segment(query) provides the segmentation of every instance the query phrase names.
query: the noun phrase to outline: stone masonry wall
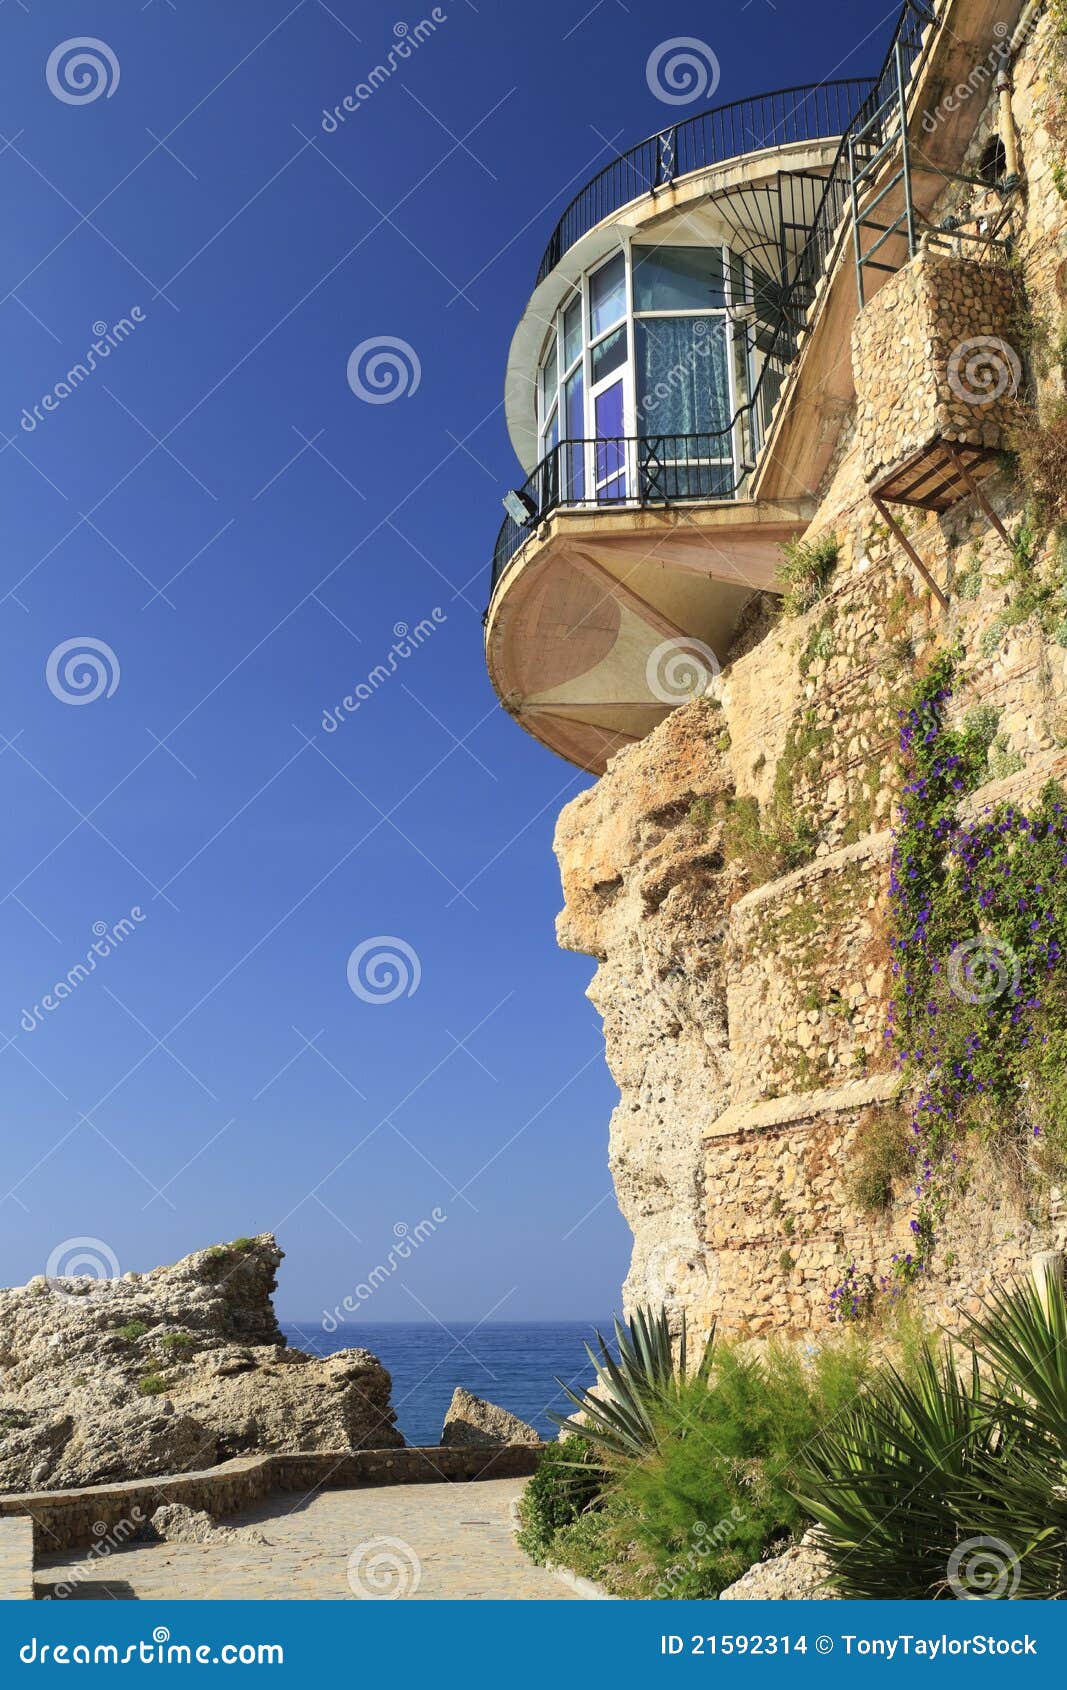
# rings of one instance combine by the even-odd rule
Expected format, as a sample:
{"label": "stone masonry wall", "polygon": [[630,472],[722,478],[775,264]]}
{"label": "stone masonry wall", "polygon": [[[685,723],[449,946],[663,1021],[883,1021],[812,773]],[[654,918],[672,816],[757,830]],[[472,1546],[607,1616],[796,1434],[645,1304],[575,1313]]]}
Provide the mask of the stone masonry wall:
{"label": "stone masonry wall", "polygon": [[[872,506],[867,481],[939,428],[998,446],[1012,411],[945,397],[948,364],[957,345],[986,334],[1008,339],[1022,361],[1022,397],[1052,405],[1064,399],[1065,375],[1052,351],[1067,320],[1067,210],[1050,165],[1063,59],[1047,10],[1033,26],[1013,70],[1024,189],[1012,202],[1012,271],[929,252],[870,301],[854,336],[858,406],[845,419],[809,535],[836,534],[840,558],[827,595],[803,616],[779,620],[756,647],[725,666],[712,699],[684,707],[612,761],[604,778],[562,812],[556,841],[565,895],[559,942],[599,960],[590,996],[603,1015],[608,1061],[621,1093],[611,1126],[611,1164],[621,1208],[635,1235],[625,1302],[662,1301],[702,1329],[808,1332],[829,1322],[828,1292],[848,1262],[877,1275],[908,1242],[913,1193],[902,1188],[887,1211],[871,1215],[854,1198],[851,1175],[860,1136],[893,1119],[895,1082],[883,1044],[891,964],[886,939],[889,832],[898,795],[897,713],[918,669],[936,650],[960,647],[965,657],[950,717],[957,724],[979,707],[996,717],[987,784],[970,803],[1033,802],[1047,778],[1067,775],[1067,560],[1051,534],[1034,535],[1029,578],[1047,585],[1039,606],[1020,592],[1020,564],[971,499],[942,515],[901,511],[910,538],[951,602],[943,613]],[[915,1294],[936,1319],[954,1325],[991,1283],[1023,1270],[1035,1251],[1067,1244],[1065,1197],[968,1144],[932,1272]],[[795,872],[753,871],[730,828],[738,804],[757,814],[763,836],[800,823],[814,841],[812,860]],[[983,489],[1013,536],[1026,518],[1027,492],[1007,464]],[[996,194],[950,184],[934,216],[1001,207]],[[999,117],[991,99],[961,169],[972,174]],[[1015,315],[1022,283],[1031,315]]]}

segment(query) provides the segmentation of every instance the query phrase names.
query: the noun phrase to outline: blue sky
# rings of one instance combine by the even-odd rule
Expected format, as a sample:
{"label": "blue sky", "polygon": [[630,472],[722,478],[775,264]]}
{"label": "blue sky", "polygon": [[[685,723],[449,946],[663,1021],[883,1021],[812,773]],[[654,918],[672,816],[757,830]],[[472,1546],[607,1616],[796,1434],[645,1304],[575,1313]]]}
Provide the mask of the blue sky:
{"label": "blue sky", "polygon": [[[572,193],[611,155],[667,121],[645,80],[647,57],[667,36],[703,39],[722,65],[718,100],[877,68],[896,9],[846,0],[749,0],[745,6],[447,0],[439,26],[358,112],[327,134],[320,121],[430,9],[314,0],[5,1],[0,11],[4,222],[0,349],[4,379],[0,491],[4,511],[0,905],[3,1131],[0,1284],[22,1283],[83,1237],[105,1262],[140,1270],[218,1239],[274,1228],[286,1250],[278,1310],[304,1320],[336,1305],[435,1208],[448,1218],[365,1307],[369,1320],[599,1317],[617,1303],[629,1242],[609,1189],[606,1128],[615,1097],[586,988],[593,964],[556,950],[552,925],[562,898],[550,842],[558,809],[587,779],[539,747],[496,708],[482,659],[480,622],[502,491],[518,478],[501,408],[506,351],[553,223]],[[385,405],[360,400],[346,376],[354,348],[391,337],[410,346],[407,395]],[[348,985],[350,953],[386,935],[410,948],[411,995],[370,1003]],[[322,717],[389,654],[400,624],[435,628],[386,685],[328,735]],[[63,100],[63,62],[45,76],[53,49],[80,36],[107,43],[106,94]],[[40,403],[102,332],[128,322],[85,381],[45,410]],[[53,1010],[40,1002],[124,918],[130,930]],[[97,677],[50,654],[85,637],[100,643],[101,697],[71,704]]]}

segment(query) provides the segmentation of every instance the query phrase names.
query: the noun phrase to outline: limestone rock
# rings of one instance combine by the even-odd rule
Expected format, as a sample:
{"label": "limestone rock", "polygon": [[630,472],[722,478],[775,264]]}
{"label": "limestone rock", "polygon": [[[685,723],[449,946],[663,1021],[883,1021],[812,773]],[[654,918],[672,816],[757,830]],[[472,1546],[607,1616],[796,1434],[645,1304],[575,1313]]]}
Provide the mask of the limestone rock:
{"label": "limestone rock", "polygon": [[352,1349],[321,1359],[287,1347],[270,1301],[283,1254],[272,1235],[266,1235],[198,1252],[173,1265],[112,1280],[36,1278],[24,1287],[0,1291],[0,1491],[68,1488],[197,1470],[242,1453],[392,1447],[402,1443],[389,1405],[391,1378],[372,1354]]}
{"label": "limestone rock", "polygon": [[461,1387],[457,1387],[445,1418],[441,1439],[442,1446],[503,1446],[517,1444],[539,1444],[542,1440],[535,1429],[511,1413],[476,1396]]}
{"label": "limestone rock", "polygon": [[720,1593],[719,1600],[815,1600],[838,1599],[838,1593],[825,1583],[829,1570],[829,1562],[823,1551],[818,1548],[814,1532],[808,1531],[800,1541],[779,1556],[757,1563],[737,1581]]}
{"label": "limestone rock", "polygon": [[255,1528],[226,1527],[218,1525],[206,1511],[196,1511],[183,1504],[166,1504],[159,1507],[151,1517],[150,1526],[152,1535],[156,1538],[170,1543],[193,1544],[217,1544],[225,1542],[264,1546],[270,1546],[271,1540]]}

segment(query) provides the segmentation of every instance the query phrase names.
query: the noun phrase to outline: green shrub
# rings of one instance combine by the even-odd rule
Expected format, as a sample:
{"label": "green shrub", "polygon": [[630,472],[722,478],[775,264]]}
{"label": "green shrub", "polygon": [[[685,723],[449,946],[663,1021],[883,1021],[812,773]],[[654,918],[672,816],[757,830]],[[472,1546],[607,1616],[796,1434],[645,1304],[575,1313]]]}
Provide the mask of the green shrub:
{"label": "green shrub", "polygon": [[913,1380],[888,1365],[839,1424],[821,1434],[806,1455],[796,1493],[818,1521],[838,1591],[851,1598],[917,1599],[986,1596],[1060,1600],[1067,1583],[1067,1298],[1060,1280],[1043,1296],[1030,1284],[995,1294],[972,1324],[971,1342],[961,1360],[949,1346],[920,1356]]}
{"label": "green shrub", "polygon": [[782,547],[783,558],[777,574],[786,588],[781,605],[785,616],[796,616],[809,609],[823,597],[840,558],[841,543],[835,533],[827,533],[812,541],[798,539],[788,542]]}
{"label": "green shrub", "polygon": [[[605,1457],[640,1457],[657,1446],[660,1412],[671,1407],[688,1386],[686,1319],[683,1312],[676,1355],[666,1310],[638,1307],[629,1322],[613,1321],[618,1360],[598,1330],[599,1356],[586,1344],[586,1351],[597,1375],[594,1389],[580,1388],[576,1391],[559,1378],[557,1382],[582,1415],[582,1434]],[[697,1365],[696,1380],[706,1378],[714,1353],[714,1331]],[[558,1414],[554,1417],[565,1430],[573,1429],[573,1422]]]}
{"label": "green shrub", "polygon": [[577,1434],[547,1446],[533,1475],[524,1489],[519,1504],[520,1530],[517,1541],[531,1558],[542,1565],[548,1558],[555,1534],[578,1519],[597,1502],[603,1487],[605,1473],[591,1446]]}
{"label": "green shrub", "polygon": [[116,1329],[116,1335],[123,1340],[134,1342],[145,1336],[149,1329],[145,1322],[134,1320]]}
{"label": "green shrub", "polygon": [[857,1205],[870,1213],[887,1208],[894,1196],[894,1188],[910,1167],[908,1126],[902,1112],[894,1106],[865,1111],[859,1123],[850,1182],[850,1194]]}
{"label": "green shrub", "polygon": [[233,1251],[243,1252],[250,1248],[256,1241],[254,1237],[243,1235],[230,1242],[229,1249]]}
{"label": "green shrub", "polygon": [[137,1388],[140,1395],[151,1396],[165,1394],[167,1386],[163,1378],[157,1374],[148,1374],[140,1380]]}
{"label": "green shrub", "polygon": [[194,1347],[196,1341],[192,1333],[183,1331],[166,1334],[160,1341],[160,1347],[165,1354],[179,1360],[188,1355]]}

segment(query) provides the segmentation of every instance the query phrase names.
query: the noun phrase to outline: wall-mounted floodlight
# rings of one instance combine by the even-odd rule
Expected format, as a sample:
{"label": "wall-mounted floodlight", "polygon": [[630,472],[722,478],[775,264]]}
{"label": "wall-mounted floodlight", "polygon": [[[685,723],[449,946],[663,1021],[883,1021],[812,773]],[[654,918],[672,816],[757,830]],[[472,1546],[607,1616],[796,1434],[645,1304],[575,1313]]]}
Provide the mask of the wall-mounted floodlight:
{"label": "wall-mounted floodlight", "polygon": [[538,513],[536,504],[528,494],[520,490],[509,490],[503,497],[503,505],[508,514],[518,526],[526,526],[536,518]]}

